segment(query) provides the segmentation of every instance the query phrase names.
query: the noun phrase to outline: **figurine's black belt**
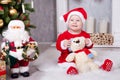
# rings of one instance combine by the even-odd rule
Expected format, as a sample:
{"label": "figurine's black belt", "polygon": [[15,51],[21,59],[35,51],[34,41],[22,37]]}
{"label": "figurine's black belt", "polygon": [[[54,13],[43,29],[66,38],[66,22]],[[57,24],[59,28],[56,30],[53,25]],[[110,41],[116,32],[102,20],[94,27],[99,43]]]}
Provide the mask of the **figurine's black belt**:
{"label": "figurine's black belt", "polygon": [[19,49],[26,48],[24,46],[21,46],[17,47],[12,47],[9,49]]}

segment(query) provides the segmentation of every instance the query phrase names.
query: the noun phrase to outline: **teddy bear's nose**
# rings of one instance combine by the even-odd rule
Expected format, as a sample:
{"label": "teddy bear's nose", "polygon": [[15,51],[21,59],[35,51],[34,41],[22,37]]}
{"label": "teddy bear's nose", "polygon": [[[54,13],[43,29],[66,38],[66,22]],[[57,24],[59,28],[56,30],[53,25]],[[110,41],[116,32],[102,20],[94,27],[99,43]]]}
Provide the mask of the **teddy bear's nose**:
{"label": "teddy bear's nose", "polygon": [[75,42],[77,43],[81,42],[79,41],[79,40]]}

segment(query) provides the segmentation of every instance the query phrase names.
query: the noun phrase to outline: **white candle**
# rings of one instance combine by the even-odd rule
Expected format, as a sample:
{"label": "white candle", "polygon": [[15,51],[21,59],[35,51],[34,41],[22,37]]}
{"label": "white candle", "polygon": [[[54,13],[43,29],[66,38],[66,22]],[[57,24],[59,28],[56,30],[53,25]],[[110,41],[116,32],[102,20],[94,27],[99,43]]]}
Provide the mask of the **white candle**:
{"label": "white candle", "polygon": [[24,14],[25,12],[25,7],[23,3],[22,4],[22,10]]}
{"label": "white candle", "polygon": [[94,33],[95,31],[94,32],[95,28],[94,30],[95,26],[95,19],[92,17],[90,17],[87,19],[86,30],[88,33]]}
{"label": "white candle", "polygon": [[99,26],[99,32],[102,33],[107,33],[108,31],[108,21],[106,20],[101,20]]}
{"label": "white candle", "polygon": [[31,8],[34,8],[34,2],[35,1],[31,0]]}

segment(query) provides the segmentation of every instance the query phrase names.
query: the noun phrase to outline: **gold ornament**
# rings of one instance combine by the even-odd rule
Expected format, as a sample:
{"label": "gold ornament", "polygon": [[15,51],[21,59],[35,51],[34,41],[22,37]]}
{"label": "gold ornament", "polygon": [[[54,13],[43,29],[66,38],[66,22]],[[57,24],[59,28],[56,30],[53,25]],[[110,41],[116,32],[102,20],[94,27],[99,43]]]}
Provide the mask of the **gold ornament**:
{"label": "gold ornament", "polygon": [[9,12],[11,16],[17,14],[17,10],[13,8],[12,7],[9,11]]}
{"label": "gold ornament", "polygon": [[10,0],[0,0],[0,4],[7,4],[12,1]]}
{"label": "gold ornament", "polygon": [[0,18],[0,29],[2,27],[4,23],[2,18],[1,20]]}

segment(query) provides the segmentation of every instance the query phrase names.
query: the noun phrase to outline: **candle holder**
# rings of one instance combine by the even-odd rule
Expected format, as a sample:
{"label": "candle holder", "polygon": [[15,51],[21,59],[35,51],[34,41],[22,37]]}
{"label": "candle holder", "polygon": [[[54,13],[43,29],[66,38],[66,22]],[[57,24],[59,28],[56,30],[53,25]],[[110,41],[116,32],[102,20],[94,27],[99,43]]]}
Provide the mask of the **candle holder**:
{"label": "candle holder", "polygon": [[86,31],[89,33],[94,33],[95,31],[95,21],[94,17],[89,17],[86,22]]}
{"label": "candle holder", "polygon": [[100,21],[99,26],[99,33],[108,33],[108,21],[104,19]]}

